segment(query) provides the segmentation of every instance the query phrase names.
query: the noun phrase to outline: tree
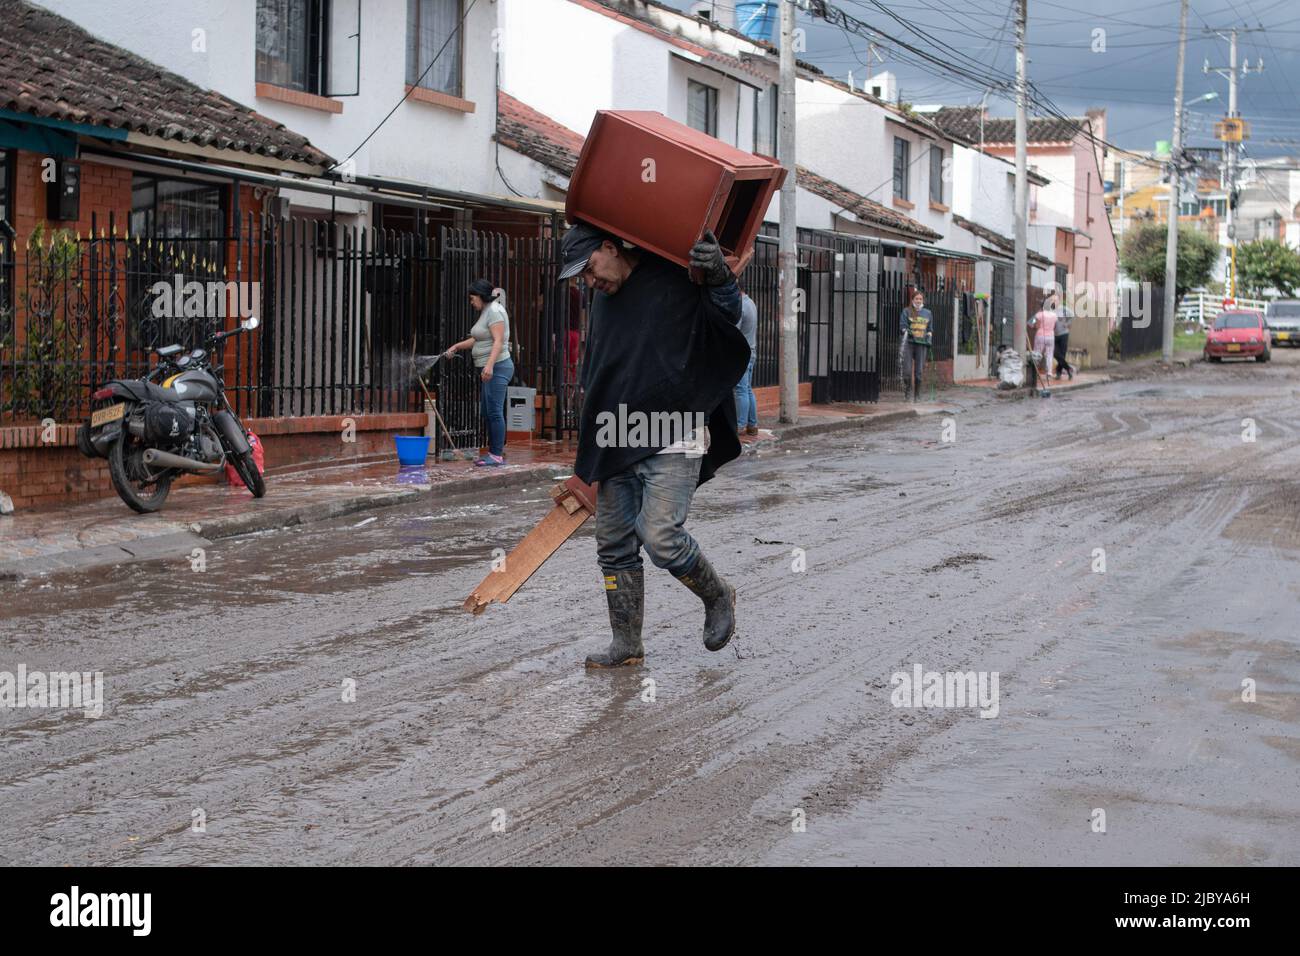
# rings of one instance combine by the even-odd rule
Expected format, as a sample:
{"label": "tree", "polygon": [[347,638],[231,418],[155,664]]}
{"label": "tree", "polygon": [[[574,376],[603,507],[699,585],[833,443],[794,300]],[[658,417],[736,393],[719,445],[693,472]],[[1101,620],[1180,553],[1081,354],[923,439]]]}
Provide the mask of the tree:
{"label": "tree", "polygon": [[1300,285],[1300,254],[1283,243],[1272,238],[1239,244],[1236,255],[1237,281],[1241,290],[1259,298],[1266,289],[1274,288],[1284,297],[1290,297],[1296,287]]}
{"label": "tree", "polygon": [[[1136,281],[1164,287],[1167,225],[1163,223],[1147,223],[1132,228],[1126,235],[1120,253],[1120,266],[1127,275]],[[1215,265],[1222,250],[1213,239],[1195,228],[1179,227],[1176,283],[1176,293],[1180,297],[1188,290],[1208,283]]]}

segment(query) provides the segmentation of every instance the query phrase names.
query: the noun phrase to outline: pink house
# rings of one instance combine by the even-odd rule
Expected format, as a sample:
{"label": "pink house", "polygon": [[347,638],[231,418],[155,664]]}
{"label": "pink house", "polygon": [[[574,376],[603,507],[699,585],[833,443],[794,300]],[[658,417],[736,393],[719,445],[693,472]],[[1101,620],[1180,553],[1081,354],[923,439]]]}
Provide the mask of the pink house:
{"label": "pink house", "polygon": [[[1029,119],[1027,133],[1028,166],[1050,179],[1048,186],[1030,185],[1029,229],[1053,231],[1058,280],[1064,285],[1067,277],[1075,291],[1086,291],[1100,301],[1109,303],[1118,271],[1118,250],[1105,203],[1101,169],[1105,158],[1105,110],[1096,108],[1083,117]],[[991,118],[978,107],[945,107],[930,116],[943,130],[971,141],[974,148],[1014,161],[1015,119]]]}

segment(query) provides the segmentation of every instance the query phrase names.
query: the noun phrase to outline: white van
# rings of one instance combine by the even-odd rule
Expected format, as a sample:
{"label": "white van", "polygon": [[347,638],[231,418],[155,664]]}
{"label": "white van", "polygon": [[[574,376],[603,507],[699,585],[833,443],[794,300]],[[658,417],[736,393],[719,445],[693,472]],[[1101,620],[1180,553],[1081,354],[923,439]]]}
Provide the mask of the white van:
{"label": "white van", "polygon": [[1293,346],[1300,345],[1300,299],[1281,299],[1267,302],[1265,313],[1265,321],[1270,337],[1272,346],[1285,345]]}

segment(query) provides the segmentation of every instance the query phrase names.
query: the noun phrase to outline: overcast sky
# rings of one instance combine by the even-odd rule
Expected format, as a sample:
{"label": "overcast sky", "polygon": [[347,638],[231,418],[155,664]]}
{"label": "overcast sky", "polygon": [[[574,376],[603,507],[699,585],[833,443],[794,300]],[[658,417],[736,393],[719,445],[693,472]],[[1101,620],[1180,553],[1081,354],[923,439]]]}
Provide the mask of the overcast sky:
{"label": "overcast sky", "polygon": [[[1180,0],[1028,0],[1029,78],[1061,111],[1077,116],[1093,105],[1107,108],[1108,140],[1128,149],[1148,149],[1171,136]],[[1201,72],[1207,57],[1212,67],[1228,65],[1229,42],[1206,32],[1207,28],[1264,27],[1264,31],[1240,34],[1239,61],[1264,59],[1264,73],[1239,77],[1238,110],[1251,124],[1253,137],[1246,147],[1247,155],[1300,154],[1300,0],[1192,0],[1189,13],[1185,97],[1189,105],[1188,144],[1214,147],[1212,125],[1228,108],[1228,78]],[[833,5],[891,37],[975,72],[1014,81],[1015,59],[1012,0],[831,0]],[[912,103],[978,104],[985,91],[979,82],[945,75],[939,67],[917,63],[916,56],[884,40],[871,64],[872,73],[887,69],[898,75],[902,100]],[[858,87],[866,74],[869,41],[800,14],[800,24],[807,28],[808,50],[800,56],[841,79],[852,69]],[[1014,116],[1013,101],[991,94],[987,105],[994,116]],[[689,8],[689,0],[666,0],[676,8]],[[715,0],[718,7],[734,8],[736,0]],[[1197,97],[1214,92],[1218,99],[1193,103]]]}

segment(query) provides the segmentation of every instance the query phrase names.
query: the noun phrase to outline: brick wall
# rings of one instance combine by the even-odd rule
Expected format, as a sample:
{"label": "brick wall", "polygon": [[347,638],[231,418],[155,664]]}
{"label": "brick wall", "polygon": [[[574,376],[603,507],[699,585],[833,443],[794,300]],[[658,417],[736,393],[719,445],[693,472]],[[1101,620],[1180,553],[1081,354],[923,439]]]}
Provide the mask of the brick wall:
{"label": "brick wall", "polygon": [[[90,234],[93,220],[97,229],[109,230],[110,213],[119,235],[126,235],[132,203],[132,170],[113,165],[80,159],[81,173],[79,220],[47,220],[47,184],[42,178],[44,155],[24,150],[18,150],[15,167],[15,220],[12,224],[22,242],[40,221],[46,220],[49,228],[66,228],[85,236]],[[250,185],[241,185],[238,204],[241,220],[245,220],[249,212],[260,213],[263,205]],[[234,205],[227,189],[228,226],[233,228]],[[233,263],[236,253],[233,243],[228,250],[228,261]],[[168,171],[158,170],[157,175],[168,177]]]}
{"label": "brick wall", "polygon": [[[12,496],[16,508],[46,507],[115,496],[105,460],[83,458],[75,446],[75,425],[54,426],[50,435],[43,435],[41,426],[0,428],[0,490]],[[394,456],[393,434],[422,434],[427,420],[422,413],[355,416],[355,442],[342,441],[344,416],[247,420],[245,424],[263,441],[267,470],[314,464],[342,464]],[[214,480],[190,475],[177,483],[182,485]]]}
{"label": "brick wall", "polygon": [[[84,160],[81,164],[82,177],[80,191],[79,219],[75,221],[56,220],[48,223],[49,228],[66,228],[85,236],[90,234],[93,216],[98,228],[108,229],[110,212],[114,217],[119,234],[125,233],[132,201],[131,189],[132,173],[129,169]],[[47,184],[42,178],[44,156],[20,149],[16,157],[15,198],[16,220],[13,224],[21,242],[40,221],[47,219]]]}

